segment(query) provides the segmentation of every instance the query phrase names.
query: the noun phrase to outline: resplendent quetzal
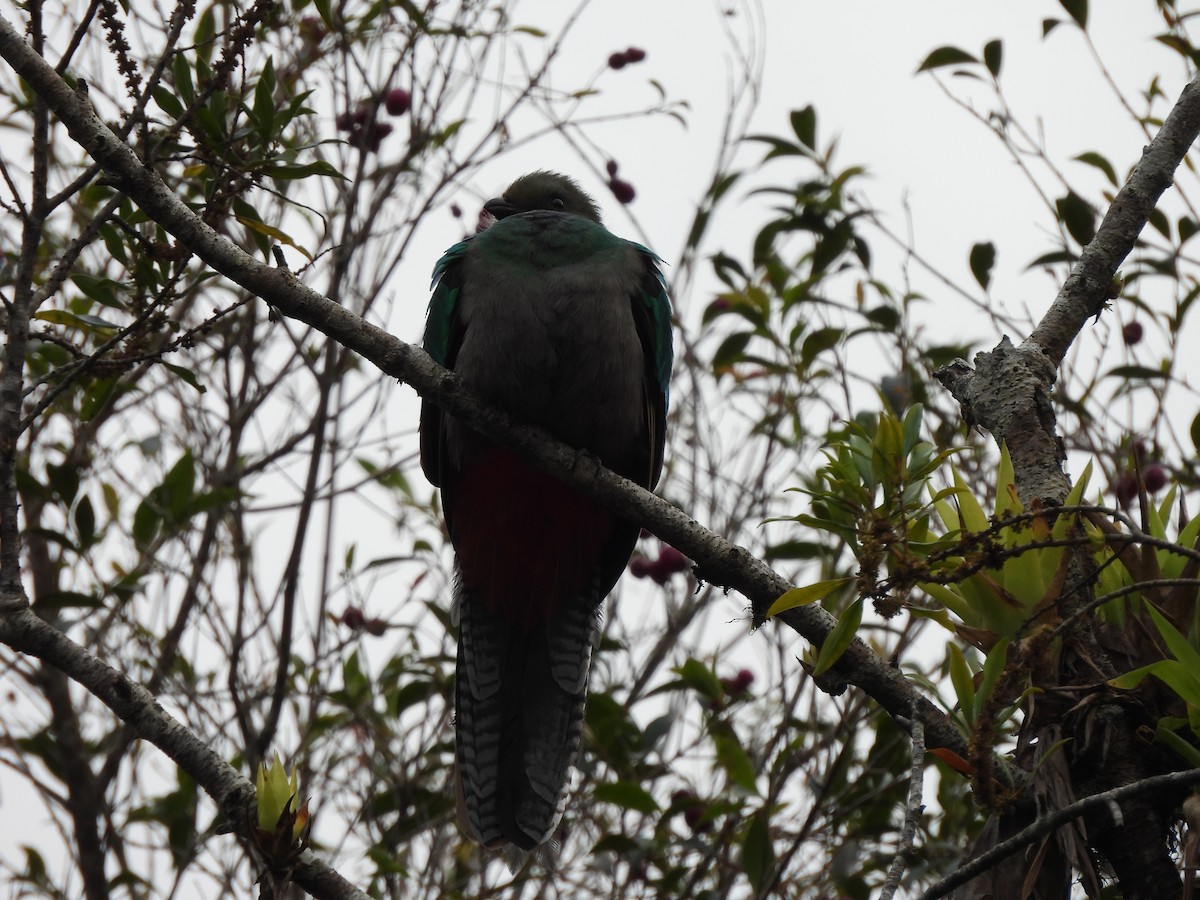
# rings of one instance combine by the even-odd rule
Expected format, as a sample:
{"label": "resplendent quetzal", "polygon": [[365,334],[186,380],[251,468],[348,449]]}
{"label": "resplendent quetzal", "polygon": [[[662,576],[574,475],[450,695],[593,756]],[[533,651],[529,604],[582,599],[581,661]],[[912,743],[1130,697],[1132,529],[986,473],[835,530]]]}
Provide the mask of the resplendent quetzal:
{"label": "resplendent quetzal", "polygon": [[[619,517],[424,401],[421,413],[421,462],[428,479],[441,489],[443,509],[456,555],[455,611],[459,628],[455,716],[460,818],[471,837],[489,847],[528,852],[551,839],[564,810],[569,772],[579,750],[591,653],[599,638],[601,603],[622,573],[638,537],[639,525]],[[436,265],[423,347],[479,398],[597,457],[609,468],[652,490],[661,474],[672,354],[671,309],[657,255],[604,229],[596,203],[571,179],[542,170],[522,177],[484,207],[496,223],[450,248]]]}

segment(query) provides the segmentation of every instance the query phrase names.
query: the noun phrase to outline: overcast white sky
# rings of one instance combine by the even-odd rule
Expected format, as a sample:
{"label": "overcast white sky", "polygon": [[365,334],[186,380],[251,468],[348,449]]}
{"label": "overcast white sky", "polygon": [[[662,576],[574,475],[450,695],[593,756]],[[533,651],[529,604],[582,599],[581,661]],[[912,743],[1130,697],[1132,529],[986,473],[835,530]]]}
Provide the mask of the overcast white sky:
{"label": "overcast white sky", "polygon": [[[951,276],[970,286],[967,253],[975,241],[994,240],[1001,252],[993,276],[996,301],[1040,315],[1058,288],[1043,272],[1023,273],[1030,260],[1048,249],[1045,208],[994,137],[944,96],[931,77],[914,73],[929,50],[950,43],[977,54],[992,37],[1004,39],[1003,83],[1013,110],[1031,127],[1040,124],[1048,151],[1061,161],[1089,149],[1103,152],[1122,175],[1136,161],[1145,139],[1105,87],[1076,29],[1064,27],[1043,42],[1040,19],[1066,16],[1056,1],[846,0],[764,0],[765,29],[756,34],[766,46],[765,79],[752,131],[785,134],[789,110],[815,104],[821,143],[838,135],[840,165],[865,164],[870,171],[869,196],[894,230],[904,233],[906,199],[917,246]],[[586,81],[612,51],[635,45],[648,51],[645,63],[605,75],[600,87],[620,93],[653,77],[692,107],[687,130],[672,121],[614,125],[602,132],[604,144],[621,161],[621,175],[634,183],[639,194],[633,208],[648,243],[669,261],[678,257],[695,205],[710,176],[727,100],[730,67],[719,6],[704,0],[595,0],[568,41],[569,65],[560,70],[565,83],[576,65],[580,82]],[[1092,3],[1093,37],[1116,81],[1134,100],[1155,73],[1163,75],[1163,91],[1173,99],[1186,82],[1180,59],[1151,39],[1162,28],[1149,2]],[[460,237],[463,225],[445,214],[426,227],[401,271],[406,297],[391,328],[406,341],[419,339],[430,268],[441,251]],[[547,141],[489,164],[471,186],[483,197],[497,193],[518,174],[537,168],[570,168],[571,156]],[[914,270],[914,287],[930,296],[929,320],[949,329],[949,338],[995,338],[983,330],[968,336],[954,296],[931,279]],[[1,839],[8,858],[30,822],[14,811],[39,809],[20,779],[0,778],[0,820],[10,823]],[[762,216],[752,214],[759,201],[748,201],[745,215],[726,214],[709,251],[722,248],[744,259]],[[570,5],[559,0],[529,0],[518,7],[516,21],[546,28]],[[629,221],[597,178],[574,172],[602,202],[610,229],[633,236]],[[1084,187],[1101,184],[1101,175],[1076,163],[1066,173]],[[785,183],[799,171],[777,162],[764,176]],[[724,22],[736,31],[746,27],[745,13],[731,1],[736,17]],[[740,158],[746,166],[762,154],[752,147]],[[690,300],[697,310],[709,299],[701,293]],[[473,215],[466,192],[462,206]],[[741,203],[742,188],[729,203]]]}

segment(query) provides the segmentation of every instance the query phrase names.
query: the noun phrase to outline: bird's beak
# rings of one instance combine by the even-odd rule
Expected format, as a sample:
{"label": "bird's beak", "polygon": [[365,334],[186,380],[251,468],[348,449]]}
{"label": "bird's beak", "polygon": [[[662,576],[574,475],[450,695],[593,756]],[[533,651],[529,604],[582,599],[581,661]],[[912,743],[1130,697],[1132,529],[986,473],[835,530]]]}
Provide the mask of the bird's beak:
{"label": "bird's beak", "polygon": [[483,209],[499,220],[505,218],[518,212],[516,207],[502,197],[498,197],[490,200],[485,203]]}

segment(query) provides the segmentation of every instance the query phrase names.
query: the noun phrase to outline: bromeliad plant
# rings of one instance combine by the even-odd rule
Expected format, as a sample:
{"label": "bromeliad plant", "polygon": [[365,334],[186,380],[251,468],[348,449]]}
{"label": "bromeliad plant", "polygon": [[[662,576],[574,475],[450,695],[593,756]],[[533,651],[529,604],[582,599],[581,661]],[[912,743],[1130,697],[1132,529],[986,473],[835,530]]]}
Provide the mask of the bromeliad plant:
{"label": "bromeliad plant", "polygon": [[[1117,647],[1109,650],[1119,667],[1132,670],[1099,689],[1140,691],[1149,708],[1161,711],[1157,739],[1193,765],[1200,765],[1200,657],[1196,604],[1200,551],[1200,518],[1181,517],[1176,536],[1168,535],[1175,490],[1158,507],[1143,500],[1141,528],[1112,510],[1084,503],[1093,470],[1087,465],[1063,506],[1047,511],[1035,501],[1026,507],[1017,496],[1009,454],[1003,448],[995,471],[993,509],[989,515],[950,461],[955,450],[939,450],[921,439],[921,408],[915,405],[901,420],[887,414],[857,419],[834,437],[812,487],[797,489],[811,497],[811,511],[789,519],[832,536],[854,556],[858,569],[853,576],[828,579],[786,592],[769,614],[821,600],[839,607],[838,624],[810,664],[815,675],[828,670],[858,633],[866,600],[886,619],[903,612],[935,621],[956,637],[947,642],[944,668],[955,696],[951,711],[972,747],[969,761],[936,747],[931,752],[974,780],[977,797],[986,807],[1002,801],[987,763],[998,744],[1013,737],[1059,669],[1068,624],[1061,611],[1069,594],[1091,586],[1096,596],[1071,617],[1090,613]],[[948,487],[936,485],[945,465]]]}

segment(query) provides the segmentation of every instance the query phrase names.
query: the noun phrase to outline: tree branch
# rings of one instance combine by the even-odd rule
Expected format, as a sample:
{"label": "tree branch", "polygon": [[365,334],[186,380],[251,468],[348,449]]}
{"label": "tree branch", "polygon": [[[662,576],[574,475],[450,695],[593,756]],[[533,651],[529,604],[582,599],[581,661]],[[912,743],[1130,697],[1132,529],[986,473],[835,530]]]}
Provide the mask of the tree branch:
{"label": "tree branch", "polygon": [[[962,866],[950,875],[938,882],[921,895],[919,900],[936,900],[991,868],[1003,859],[1074,819],[1093,811],[1107,809],[1114,818],[1121,813],[1120,801],[1147,794],[1186,787],[1200,782],[1200,768],[1151,777],[1107,791],[1088,796],[1038,819],[1030,825]],[[1141,828],[1144,823],[1117,822],[1127,828]]]}
{"label": "tree branch", "polygon": [[[210,266],[291,317],[307,323],[375,364],[380,370],[413,386],[420,394],[488,436],[512,448],[556,477],[633,521],[639,521],[697,561],[699,573],[709,582],[739,591],[751,600],[756,623],[773,601],[792,585],[740,546],[734,545],[647,491],[603,468],[593,456],[571,449],[537,429],[514,424],[506,415],[482,405],[461,388],[456,377],[437,366],[426,353],[397,339],[297,281],[291,273],[254,259],[203,222],[101,121],[85,98],[80,97],[28,46],[7,20],[0,16],[0,55],[45,101],[73,137],[144,211]],[[912,686],[899,669],[888,664],[857,638],[835,666],[837,679],[861,687],[895,717],[917,716],[924,724],[930,746],[947,748],[966,756],[966,741],[952,721]],[[791,610],[777,618],[819,647],[832,630],[837,620],[817,605]],[[998,772],[1010,771],[1005,762],[997,760]]]}
{"label": "tree branch", "polygon": [[[140,737],[155,745],[196,780],[221,808],[224,817],[240,835],[247,835],[254,820],[255,796],[252,784],[217,754],[215,750],[161,708],[148,691],[91,654],[39,617],[29,607],[0,616],[0,641],[17,651],[37,658],[82,685],[124,721],[130,724]],[[315,897],[333,900],[368,900],[368,895],[360,891],[307,850],[291,874],[291,879]]]}

